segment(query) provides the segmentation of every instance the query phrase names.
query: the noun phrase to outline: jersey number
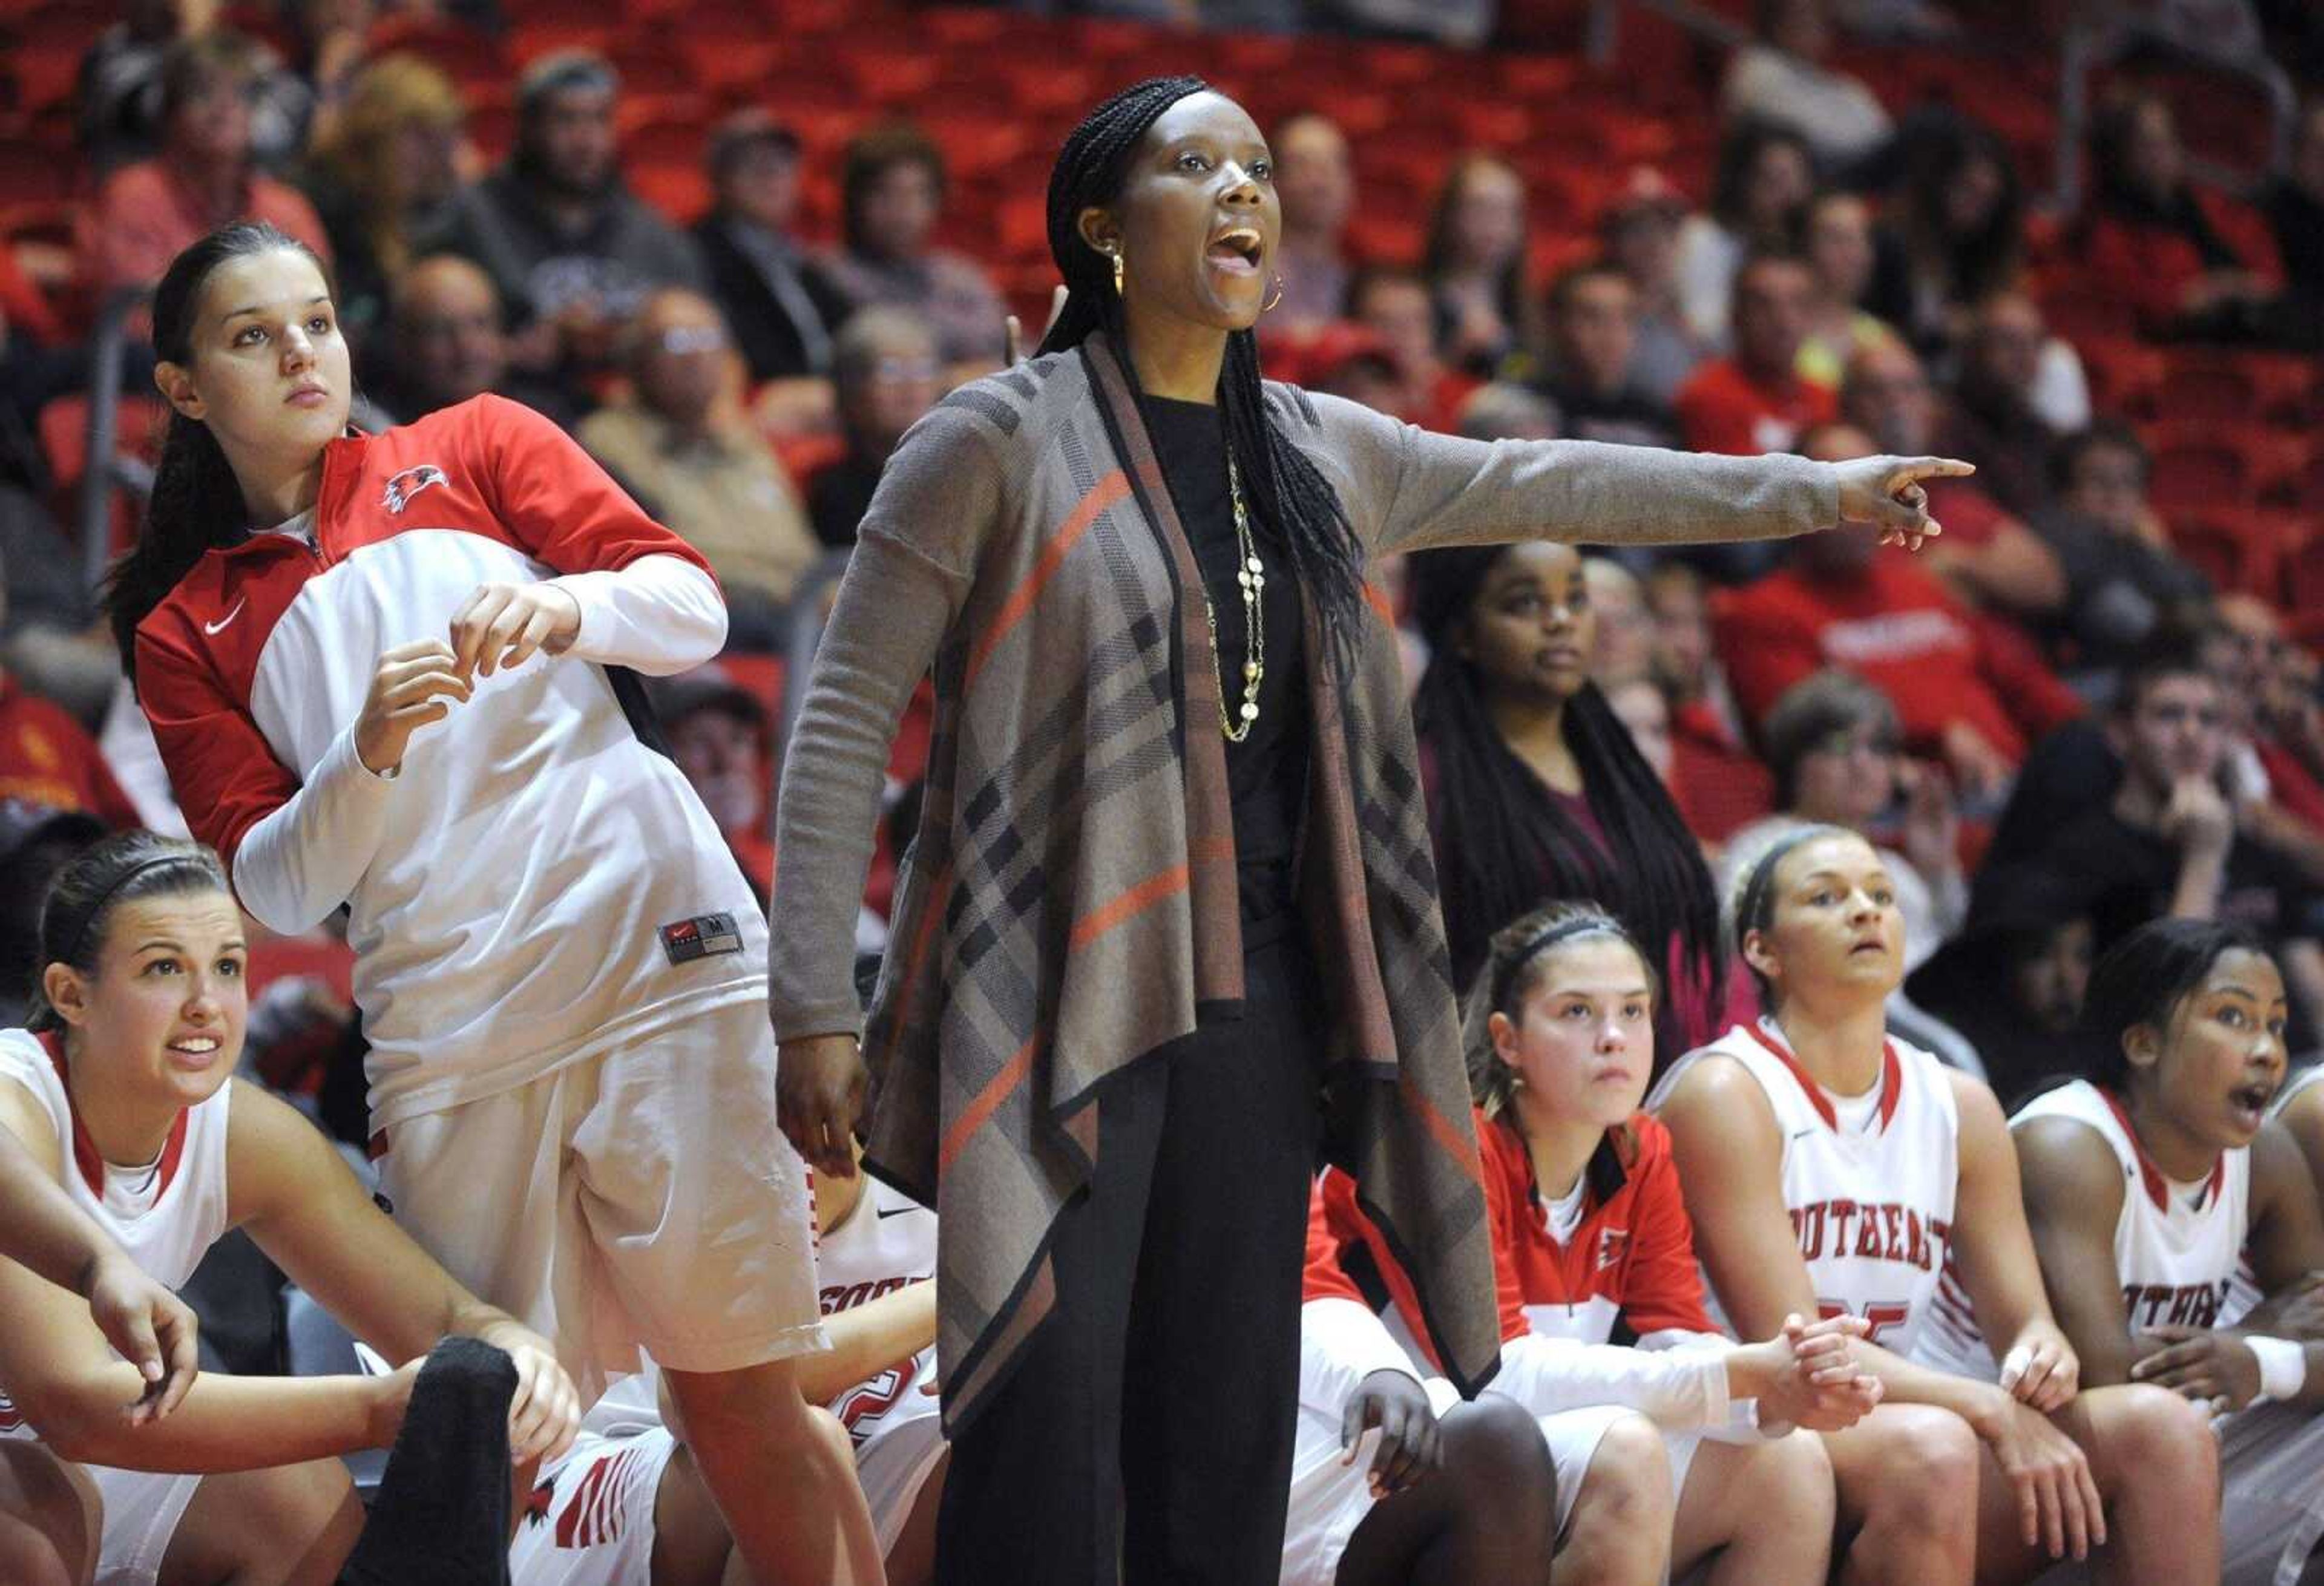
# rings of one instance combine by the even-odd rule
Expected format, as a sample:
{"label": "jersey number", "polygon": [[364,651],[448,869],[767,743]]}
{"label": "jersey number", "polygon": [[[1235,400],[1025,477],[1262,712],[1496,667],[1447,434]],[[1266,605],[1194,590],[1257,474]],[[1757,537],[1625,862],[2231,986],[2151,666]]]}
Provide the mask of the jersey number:
{"label": "jersey number", "polygon": [[899,1366],[879,1372],[844,1395],[836,1406],[837,1417],[857,1443],[862,1443],[874,1425],[917,1382],[920,1364],[917,1356]]}
{"label": "jersey number", "polygon": [[[1910,1318],[1910,1305],[1895,1302],[1870,1302],[1864,1305],[1860,1314],[1868,1324],[1866,1342],[1879,1343],[1885,1331],[1903,1327]],[[1844,1303],[1818,1299],[1819,1317],[1825,1320],[1858,1314]]]}

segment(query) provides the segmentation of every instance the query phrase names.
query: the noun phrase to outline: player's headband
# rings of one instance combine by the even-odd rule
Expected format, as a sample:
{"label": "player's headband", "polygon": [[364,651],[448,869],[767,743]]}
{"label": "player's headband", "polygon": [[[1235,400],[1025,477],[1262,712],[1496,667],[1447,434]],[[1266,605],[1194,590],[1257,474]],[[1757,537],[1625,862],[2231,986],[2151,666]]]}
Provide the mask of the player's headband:
{"label": "player's headband", "polygon": [[78,921],[62,957],[67,964],[78,962],[90,933],[114,898],[143,874],[167,867],[183,865],[202,866],[201,857],[191,852],[173,852],[152,856],[128,867],[92,899]]}
{"label": "player's headband", "polygon": [[1564,941],[1590,934],[1609,935],[1628,942],[1628,936],[1618,921],[1605,915],[1587,914],[1562,919],[1545,926],[1505,961],[1494,981],[1492,1005],[1497,1010],[1505,1009],[1509,991],[1520,971],[1540,954]]}
{"label": "player's headband", "polygon": [[1752,868],[1739,898],[1734,919],[1735,945],[1739,948],[1743,932],[1766,927],[1775,871],[1784,858],[1809,839],[1829,835],[1840,829],[1828,825],[1819,824],[1803,826],[1771,844]]}

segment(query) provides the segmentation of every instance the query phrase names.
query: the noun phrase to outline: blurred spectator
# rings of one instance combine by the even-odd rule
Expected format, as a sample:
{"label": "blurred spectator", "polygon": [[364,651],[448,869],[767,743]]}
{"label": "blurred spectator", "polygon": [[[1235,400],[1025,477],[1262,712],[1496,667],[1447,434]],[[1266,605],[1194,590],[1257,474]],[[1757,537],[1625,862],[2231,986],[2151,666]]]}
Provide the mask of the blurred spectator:
{"label": "blurred spectator", "polygon": [[56,873],[84,850],[107,834],[107,825],[92,816],[14,797],[0,796],[0,1028],[21,1028],[24,1022],[31,993],[42,968],[40,916],[48,887]]}
{"label": "blurred spectator", "polygon": [[1685,318],[1677,285],[1677,242],[1688,209],[1681,196],[1650,166],[1635,169],[1600,221],[1606,258],[1628,278],[1637,297],[1629,382],[1647,400],[1665,406],[1708,353],[1708,345],[1696,336]]}
{"label": "blurred spectator", "polygon": [[301,80],[310,95],[310,110],[303,141],[309,145],[332,133],[365,59],[367,37],[381,8],[374,0],[291,0],[283,7],[290,49],[289,67]]}
{"label": "blurred spectator", "polygon": [[1777,814],[1734,835],[1727,851],[1733,856],[1765,851],[1760,844],[1781,830],[1804,823],[1835,825],[1861,833],[1877,844],[1891,877],[1904,925],[1907,973],[1928,960],[1964,924],[1970,893],[1959,850],[1959,816],[1942,773],[1903,759],[1895,709],[1885,695],[1849,672],[1829,669],[1802,679],[1782,694],[1764,724],[1760,740],[1774,777]]}
{"label": "blurred spectator", "polygon": [[[1449,47],[1475,49],[1490,39],[1499,11],[1499,0],[1321,0],[1321,14],[1335,25],[1371,35],[1417,40]],[[1257,7],[1266,14],[1277,10],[1279,0],[1266,0]]]}
{"label": "blurred spectator", "polygon": [[808,511],[816,538],[825,547],[852,547],[887,460],[908,429],[936,402],[942,391],[942,367],[934,334],[918,317],[900,309],[871,309],[857,314],[841,329],[834,354],[833,377],[845,452],[807,480]]}
{"label": "blurred spectator", "polygon": [[456,158],[466,115],[456,88],[444,73],[418,56],[395,53],[364,66],[349,85],[342,109],[310,148],[302,186],[324,224],[334,254],[334,298],[341,327],[360,356],[369,335],[385,317],[392,283],[413,259],[412,238],[438,223],[457,184]]}
{"label": "blurred spectator", "polygon": [[652,683],[648,693],[672,759],[727,842],[756,894],[763,900],[770,894],[774,853],[768,814],[775,779],[770,725],[762,701],[715,663]]}
{"label": "blurred spectator", "polygon": [[2202,657],[2221,687],[2229,745],[2223,786],[2236,803],[2239,820],[2254,835],[2292,854],[2311,882],[2324,887],[2324,789],[2301,761],[2272,739],[2268,710],[2280,651],[2286,648],[2280,617],[2262,600],[2239,593],[2219,596],[2203,634]]}
{"label": "blurred spectator", "polygon": [[779,648],[785,630],[783,609],[799,576],[815,558],[817,549],[801,505],[773,452],[742,419],[727,384],[735,364],[724,321],[709,300],[684,289],[668,288],[652,294],[623,333],[622,364],[631,387],[620,399],[582,421],[576,437],[657,519],[702,552],[718,578],[729,611],[729,645],[752,651]]}
{"label": "blurred spectator", "polygon": [[1625,566],[1603,555],[1588,555],[1582,560],[1584,586],[1595,619],[1595,638],[1589,664],[1593,679],[1609,691],[1616,683],[1652,675],[1656,635],[1654,617],[1646,605],[1641,580]]}
{"label": "blurred spectator", "polygon": [[[2317,896],[2287,857],[2240,828],[2236,807],[2220,786],[2229,746],[2221,687],[2192,649],[2153,652],[2126,672],[2106,729],[2121,765],[2121,779],[2110,798],[2052,829],[2033,868],[2051,887],[2070,898],[2088,899],[2098,954],[2144,921],[2164,915],[2233,921],[2257,930],[2278,950],[2297,1006],[2312,1021],[2318,1010],[2314,974]],[[1976,883],[1981,894],[2000,881],[1990,864]]]}
{"label": "blurred spectator", "polygon": [[1707,584],[1698,569],[1673,559],[1656,565],[1645,578],[1645,596],[1654,621],[1653,669],[1670,703],[1673,742],[1672,788],[1692,830],[1708,844],[1718,844],[1772,807],[1773,779],[1746,744],[1742,715],[1715,650]]}
{"label": "blurred spectator", "polygon": [[[109,770],[94,740],[80,722],[51,700],[28,691],[11,670],[0,667],[0,799],[24,800],[58,809],[90,814],[115,829],[139,825],[135,807]],[[0,625],[5,622],[5,604],[0,604]]]}
{"label": "blurred spectator", "polygon": [[2146,498],[2149,456],[2135,433],[2120,421],[2102,420],[2058,444],[2052,462],[2056,503],[2035,516],[2034,524],[2056,552],[2068,583],[2068,597],[2061,620],[2061,637],[2071,642],[2080,666],[2095,669],[2120,664],[2143,646],[2165,621],[2184,625],[2210,594],[2207,578],[2173,555],[2166,530]]}
{"label": "blurred spectator", "polygon": [[936,334],[941,356],[949,366],[972,366],[980,373],[997,365],[1004,349],[1006,306],[982,268],[964,255],[934,245],[934,237],[945,196],[946,174],[941,153],[925,134],[906,123],[862,134],[847,145],[842,175],[841,248],[816,262],[838,296],[854,309],[879,306],[905,308],[922,315]]}
{"label": "blurred spectator", "polygon": [[1734,281],[1734,353],[1702,364],[1680,392],[1675,409],[1687,444],[1692,449],[1740,455],[1756,455],[1792,450],[1806,429],[1834,419],[1838,404],[1831,390],[1803,379],[1796,367],[1806,328],[1812,278],[1807,266],[1795,256],[1771,253],[1755,256],[1737,272]]}
{"label": "blurred spectator", "polygon": [[530,371],[593,371],[604,364],[617,327],[633,315],[649,293],[661,285],[702,286],[702,268],[689,241],[627,190],[619,175],[616,118],[619,78],[610,63],[592,51],[572,50],[546,54],[528,66],[518,85],[515,144],[505,164],[456,197],[441,233],[427,240],[428,250],[456,252],[475,260],[491,275],[501,300],[524,331],[510,346],[511,361]]}
{"label": "blurred spectator", "polygon": [[[1851,526],[1792,541],[1787,566],[1747,588],[1728,594],[1714,606],[1718,647],[1746,714],[1762,722],[1786,688],[1826,666],[1851,671],[1882,691],[1895,706],[1908,752],[1941,761],[1966,798],[1980,803],[1998,798],[2033,740],[2080,714],[2080,702],[2038,661],[2030,646],[2012,645],[1907,556],[1877,551],[1877,530]],[[1822,461],[1860,456],[1872,449],[1868,436],[1835,424],[1812,432],[1802,449]]]}
{"label": "blurred spectator", "polygon": [[1902,185],[1885,212],[1877,234],[1877,263],[1867,306],[1932,357],[1947,351],[1967,335],[1974,306],[2015,283],[2023,248],[2024,201],[2014,161],[2006,145],[1988,127],[1957,115],[1923,118],[1901,137]]}
{"label": "blurred spectator", "polygon": [[[1920,560],[1972,604],[2029,617],[2047,616],[2064,606],[2068,590],[2066,574],[2049,544],[1993,499],[1978,477],[1931,480],[1926,486],[1931,513],[1943,526],[1943,535],[1923,546]],[[1900,456],[1926,456],[1937,450],[1937,401],[1920,359],[1903,343],[1890,337],[1861,350],[1847,368],[1840,401],[1846,421],[1867,432],[1876,451]]]}
{"label": "blurred spectator", "polygon": [[1398,383],[1384,410],[1429,429],[1448,430],[1454,427],[1460,405],[1480,383],[1475,376],[1439,357],[1436,318],[1428,287],[1420,277],[1402,270],[1368,269],[1360,272],[1350,291],[1350,319],[1377,337],[1396,371]]}
{"label": "blurred spectator", "polygon": [[2186,155],[2168,102],[2153,93],[2134,93],[2105,106],[2094,123],[2091,142],[2091,198],[2078,223],[2076,239],[2092,290],[2130,306],[2149,334],[2186,335],[2208,339],[2270,340],[2280,327],[2278,263],[2264,235],[2229,235],[2236,228],[2210,195],[2196,188],[2186,172]]}
{"label": "blurred spectator", "polygon": [[1976,464],[1978,481],[2002,506],[2028,518],[2048,499],[2049,456],[2055,445],[2056,432],[2036,410],[2034,396],[2048,333],[2041,311],[2029,297],[2009,290],[1985,300],[1971,319],[1960,368],[1938,438],[1938,452]]}
{"label": "blurred spectator", "polygon": [[2263,201],[2291,294],[2302,304],[2311,323],[2324,312],[2324,98],[2310,99],[2298,121],[2289,165],[2266,188]]}
{"label": "blurred spectator", "polygon": [[[78,140],[98,177],[129,161],[152,158],[161,147],[167,114],[163,102],[167,60],[173,44],[200,36],[239,37],[216,32],[217,0],[126,0],[122,21],[105,30],[80,62],[76,97]],[[265,48],[245,39],[240,41],[249,54],[250,78],[247,88],[253,155],[261,166],[280,166],[296,156],[302,143],[311,103],[310,90]]]}
{"label": "blurred spectator", "polygon": [[710,140],[707,157],[714,194],[713,207],[692,229],[715,299],[722,308],[753,382],[828,376],[832,373],[834,329],[845,316],[846,305],[807,264],[807,255],[792,232],[800,192],[798,137],[790,128],[761,111],[744,110],[724,121]]}
{"label": "blurred spectator", "polygon": [[80,237],[82,279],[98,292],[153,284],[180,251],[221,225],[244,217],[271,223],[314,250],[328,265],[332,253],[322,223],[301,194],[256,170],[253,140],[253,87],[262,69],[261,51],[239,34],[219,32],[178,41],[165,53],[160,93],[161,140],[156,156],[116,170],[101,186]]}
{"label": "blurred spectator", "polygon": [[1661,686],[1652,676],[1641,673],[1603,687],[1609,708],[1626,729],[1639,753],[1662,783],[1673,790],[1674,752],[1668,701]]}
{"label": "blurred spectator", "polygon": [[2052,1075],[2090,1072],[2089,1035],[2081,1026],[2081,1009],[2094,957],[2094,929],[2086,900],[2061,893],[2046,876],[2020,868],[1979,877],[1971,912],[1962,930],[1908,979],[1905,989],[1915,1003],[1959,1030],[1976,1048],[1989,1083],[2006,1108],[2014,1108],[2034,1084]]}
{"label": "blurred spectator", "polygon": [[1689,215],[1680,226],[1673,271],[1681,309],[1689,331],[1704,345],[1717,347],[1726,343],[1736,273],[1748,255],[1758,251],[1789,251],[1796,246],[1802,213],[1815,187],[1813,161],[1806,143],[1794,131],[1761,123],[1740,123],[1729,129],[1720,145],[1709,213]]}
{"label": "blurred spectator", "polygon": [[1877,152],[1887,141],[1892,125],[1887,113],[1862,81],[1830,68],[1833,30],[1823,0],[1758,0],[1757,41],[1738,50],[1730,60],[1722,92],[1722,111],[1729,121],[1757,120],[1788,127],[1807,140],[1821,166],[1828,172],[1841,171]]}
{"label": "blurred spectator", "polygon": [[1301,352],[1306,372],[1302,382],[1309,388],[1348,400],[1384,413],[1401,414],[1411,399],[1404,374],[1404,364],[1377,331],[1357,323],[1342,322],[1324,327]]}
{"label": "blurred spectator", "polygon": [[1284,292],[1268,318],[1272,327],[1294,332],[1308,331],[1343,316],[1351,273],[1343,236],[1355,198],[1354,173],[1346,138],[1333,121],[1318,112],[1296,114],[1278,124],[1270,141],[1282,209],[1282,230],[1277,254]]}
{"label": "blurred spectator", "polygon": [[1572,438],[1624,444],[1670,447],[1677,441],[1676,421],[1668,406],[1632,383],[1638,344],[1638,293],[1628,276],[1610,262],[1599,262],[1572,268],[1557,278],[1547,297],[1548,357],[1540,385],[1562,415],[1563,433]]}
{"label": "blurred spectator", "polygon": [[1452,368],[1488,379],[1537,346],[1529,283],[1527,200],[1523,180],[1507,162],[1489,154],[1470,153],[1454,161],[1436,198],[1424,252],[1423,269],[1434,305],[1437,346]]}
{"label": "blurred spectator", "polygon": [[1803,256],[1812,277],[1806,330],[1796,363],[1800,374],[1814,383],[1837,389],[1850,361],[1861,350],[1896,339],[1892,328],[1862,308],[1875,263],[1869,207],[1862,198],[1846,191],[1826,191],[1811,201],[1805,212]]}
{"label": "blurred spectator", "polygon": [[503,305],[490,276],[475,262],[456,254],[440,254],[420,259],[406,268],[393,288],[385,335],[374,339],[365,393],[390,422],[406,422],[490,391],[525,403],[569,429],[577,417],[562,387],[510,368]]}

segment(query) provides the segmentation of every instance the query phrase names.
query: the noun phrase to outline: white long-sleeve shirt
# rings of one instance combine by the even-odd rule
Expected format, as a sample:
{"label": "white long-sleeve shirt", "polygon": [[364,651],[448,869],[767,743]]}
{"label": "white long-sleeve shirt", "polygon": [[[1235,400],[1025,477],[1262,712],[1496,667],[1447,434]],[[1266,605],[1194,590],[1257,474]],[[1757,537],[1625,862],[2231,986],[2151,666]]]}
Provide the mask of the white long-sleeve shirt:
{"label": "white long-sleeve shirt", "polygon": [[[689,1017],[765,993],[765,921],[715,826],[668,756],[649,746],[650,719],[633,673],[669,674],[710,659],[725,638],[724,599],[701,557],[643,512],[556,426],[521,406],[488,395],[385,432],[332,442],[309,521],[208,553],[138,627],[137,689],[190,828],[222,853],[242,906],[272,929],[300,932],[347,906],[376,1126],[488,1095]],[[475,680],[474,696],[413,736],[401,767],[383,777],[363,767],[352,736],[381,653],[413,641],[448,637],[451,620],[480,584],[549,580],[571,593],[582,614],[572,649]]]}

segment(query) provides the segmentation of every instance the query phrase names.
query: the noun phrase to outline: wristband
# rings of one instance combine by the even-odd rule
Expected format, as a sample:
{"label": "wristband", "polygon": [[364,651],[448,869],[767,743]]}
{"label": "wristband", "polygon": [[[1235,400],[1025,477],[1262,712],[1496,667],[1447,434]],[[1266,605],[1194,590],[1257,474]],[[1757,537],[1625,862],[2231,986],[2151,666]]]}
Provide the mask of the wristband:
{"label": "wristband", "polygon": [[2278,1403],[2288,1401],[2299,1394],[2305,1383],[2307,1366],[2304,1346],[2296,1341],[2261,1335],[2247,1335],[2244,1340],[2258,1363],[2261,1395]]}

